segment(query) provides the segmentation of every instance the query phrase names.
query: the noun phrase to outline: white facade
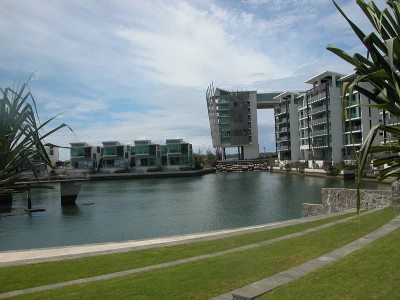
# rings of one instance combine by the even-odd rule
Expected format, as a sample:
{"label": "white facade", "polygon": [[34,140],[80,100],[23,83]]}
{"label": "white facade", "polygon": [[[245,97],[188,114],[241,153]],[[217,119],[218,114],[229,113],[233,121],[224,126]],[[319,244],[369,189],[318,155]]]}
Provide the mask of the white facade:
{"label": "white facade", "polygon": [[300,92],[293,92],[287,91],[273,98],[279,102],[274,108],[276,143],[276,147],[279,161],[281,162],[288,163],[299,160],[300,150],[299,127],[298,109],[299,105],[295,101],[296,97],[300,96]]}
{"label": "white facade", "polygon": [[166,158],[165,166],[166,170],[175,171],[179,170],[182,168],[189,168],[193,166],[193,153],[192,144],[186,142],[182,139],[167,139],[164,147],[163,145],[163,154]]}
{"label": "white facade", "polygon": [[[344,102],[343,100],[344,114],[343,137],[343,161],[353,161],[356,157],[355,152],[359,150],[366,139],[372,127],[382,122],[382,111],[376,108],[368,106],[373,103],[366,96],[356,91],[353,94],[351,103],[347,93]],[[340,79],[343,84],[346,82],[351,82],[355,79],[355,74],[351,74]],[[361,82],[357,85],[372,92],[373,88],[371,84],[365,82]],[[378,134],[375,138],[374,143],[378,143],[380,139]]]}
{"label": "white facade", "polygon": [[128,169],[130,164],[130,145],[125,145],[117,141],[102,141],[103,146],[102,153],[102,170],[109,171],[107,172],[112,172],[117,170]]}
{"label": "white facade", "polygon": [[76,142],[74,143],[70,143],[71,148],[70,149],[70,157],[71,167],[77,172],[85,172],[94,171],[98,169],[101,156],[101,147],[93,146],[85,142]]}
{"label": "white facade", "polygon": [[325,162],[334,163],[339,163],[342,156],[342,131],[341,108],[341,92],[338,80],[344,75],[334,72],[326,71],[306,81],[308,83],[313,85],[312,89],[307,90],[305,94],[296,98],[296,103],[298,103],[299,128],[300,144],[300,160],[307,161],[310,168],[316,168],[321,167]]}

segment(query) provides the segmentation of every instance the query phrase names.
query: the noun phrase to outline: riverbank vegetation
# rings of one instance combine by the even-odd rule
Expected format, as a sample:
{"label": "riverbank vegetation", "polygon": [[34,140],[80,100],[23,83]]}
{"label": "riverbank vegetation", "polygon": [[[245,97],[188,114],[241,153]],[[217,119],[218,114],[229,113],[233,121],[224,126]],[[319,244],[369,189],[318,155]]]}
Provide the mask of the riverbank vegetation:
{"label": "riverbank vegetation", "polygon": [[[302,236],[250,249],[201,260],[101,281],[76,285],[22,296],[17,298],[41,299],[46,298],[80,298],[93,299],[101,295],[112,299],[129,298],[152,299],[158,298],[191,299],[204,299],[224,293],[320,256],[346,244],[380,227],[398,214],[390,208],[361,216],[361,225],[355,220],[346,222]],[[216,252],[256,243],[323,224],[345,217],[341,216],[287,227],[212,241],[116,254],[61,261],[0,268],[1,292],[9,291],[105,274]],[[394,260],[395,251],[385,259]]]}

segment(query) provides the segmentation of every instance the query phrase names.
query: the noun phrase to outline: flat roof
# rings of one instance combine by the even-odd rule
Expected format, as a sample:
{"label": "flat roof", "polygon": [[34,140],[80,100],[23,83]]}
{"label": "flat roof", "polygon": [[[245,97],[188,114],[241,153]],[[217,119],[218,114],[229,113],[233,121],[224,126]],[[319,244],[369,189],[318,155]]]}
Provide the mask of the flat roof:
{"label": "flat roof", "polygon": [[301,94],[307,92],[304,90],[294,90],[290,91],[286,91],[274,97],[274,99],[281,99],[287,96],[292,95],[298,96],[301,95]]}
{"label": "flat roof", "polygon": [[311,78],[304,82],[306,83],[313,84],[314,82],[329,76],[335,75],[333,76],[338,76],[339,78],[344,76],[345,74],[335,72],[331,71],[325,71]]}

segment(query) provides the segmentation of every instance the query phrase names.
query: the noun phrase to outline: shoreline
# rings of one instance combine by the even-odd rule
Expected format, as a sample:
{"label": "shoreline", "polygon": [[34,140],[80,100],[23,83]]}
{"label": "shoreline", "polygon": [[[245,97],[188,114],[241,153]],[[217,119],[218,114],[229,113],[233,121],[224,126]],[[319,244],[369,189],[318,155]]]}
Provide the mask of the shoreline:
{"label": "shoreline", "polygon": [[189,171],[168,171],[164,172],[130,173],[121,173],[99,174],[91,174],[88,180],[89,181],[111,180],[128,179],[136,179],[159,178],[170,178],[189,177],[193,177],[202,176],[208,174],[214,173],[217,171],[213,168],[208,168],[206,169],[197,170]]}
{"label": "shoreline", "polygon": [[262,231],[300,224],[355,212],[355,208],[340,212],[302,218],[298,218],[281,221],[248,226],[209,231],[144,239],[122,241],[74,245],[27,249],[3,250],[0,251],[0,267],[38,262],[63,260],[89,256],[142,250],[152,248],[157,248],[175,245],[207,241]]}

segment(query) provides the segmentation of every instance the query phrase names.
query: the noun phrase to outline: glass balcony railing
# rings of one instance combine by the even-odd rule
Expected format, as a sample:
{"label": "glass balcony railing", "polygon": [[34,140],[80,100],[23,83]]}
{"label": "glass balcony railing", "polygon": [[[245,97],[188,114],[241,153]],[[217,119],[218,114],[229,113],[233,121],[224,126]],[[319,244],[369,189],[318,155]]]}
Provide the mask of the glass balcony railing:
{"label": "glass balcony railing", "polygon": [[328,134],[328,132],[325,128],[324,130],[320,130],[312,131],[312,136],[317,136],[324,135]]}
{"label": "glass balcony railing", "polygon": [[311,121],[311,125],[315,125],[320,124],[327,123],[327,118],[325,117],[323,118],[314,119]]}

